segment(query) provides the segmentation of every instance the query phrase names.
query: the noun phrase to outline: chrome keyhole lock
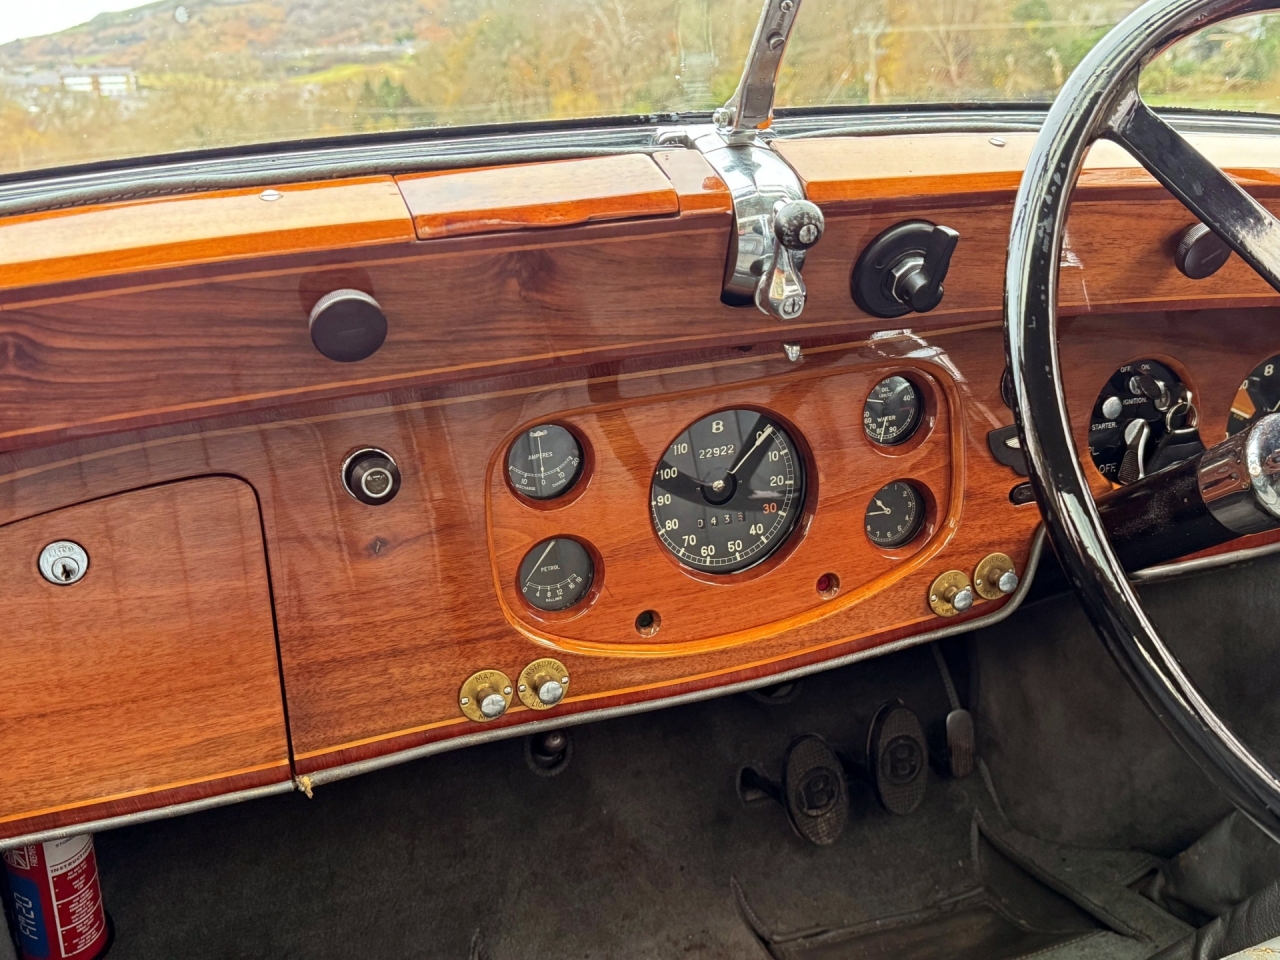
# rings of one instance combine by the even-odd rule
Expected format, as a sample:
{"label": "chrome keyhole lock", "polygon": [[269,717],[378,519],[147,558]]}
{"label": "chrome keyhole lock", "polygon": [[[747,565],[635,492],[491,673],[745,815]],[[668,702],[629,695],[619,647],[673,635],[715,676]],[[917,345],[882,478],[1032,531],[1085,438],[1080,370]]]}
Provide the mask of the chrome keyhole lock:
{"label": "chrome keyhole lock", "polygon": [[83,547],[72,541],[57,541],[47,545],[40,553],[38,564],[41,574],[48,582],[61,586],[74,584],[83,578],[89,566],[89,557]]}

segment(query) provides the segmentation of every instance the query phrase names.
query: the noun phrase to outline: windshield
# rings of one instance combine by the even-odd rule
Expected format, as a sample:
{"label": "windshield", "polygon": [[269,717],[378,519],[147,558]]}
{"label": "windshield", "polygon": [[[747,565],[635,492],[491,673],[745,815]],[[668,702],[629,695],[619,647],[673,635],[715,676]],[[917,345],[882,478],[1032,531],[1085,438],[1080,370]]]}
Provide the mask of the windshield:
{"label": "windshield", "polygon": [[[0,118],[0,173],[194,149],[385,131],[543,120],[706,111],[726,102],[735,88],[759,13],[759,0],[168,0],[130,8],[119,0],[46,0],[38,5],[10,0],[0,33]],[[1089,4],[1071,0],[805,0],[781,71],[778,107],[1049,101],[1092,44],[1136,4],[1127,0]],[[1143,90],[1152,103],[1280,113],[1276,75],[1280,29],[1275,17],[1255,17],[1216,27],[1161,56],[1144,75]]]}

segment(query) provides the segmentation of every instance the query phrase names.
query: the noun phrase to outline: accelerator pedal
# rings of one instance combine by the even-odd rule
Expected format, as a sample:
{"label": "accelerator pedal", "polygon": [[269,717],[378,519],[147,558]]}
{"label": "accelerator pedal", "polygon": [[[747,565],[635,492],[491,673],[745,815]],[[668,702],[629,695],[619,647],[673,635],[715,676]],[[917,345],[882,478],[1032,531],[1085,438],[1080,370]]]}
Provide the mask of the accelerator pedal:
{"label": "accelerator pedal", "polygon": [[967,709],[955,709],[946,716],[946,734],[949,758],[950,773],[953,778],[962,779],[971,775],[974,767],[975,737],[973,717]]}
{"label": "accelerator pedal", "polygon": [[874,785],[884,807],[892,814],[905,815],[915,811],[924,799],[927,784],[928,756],[927,745],[922,727],[916,714],[898,701],[892,701],[880,707],[871,725],[867,751]]}
{"label": "accelerator pedal", "polygon": [[814,734],[805,734],[793,741],[788,749],[785,766],[784,785],[785,806],[794,829],[802,838],[820,846],[832,845],[840,838],[847,823],[849,811],[849,796],[843,768],[833,749],[821,737]]}

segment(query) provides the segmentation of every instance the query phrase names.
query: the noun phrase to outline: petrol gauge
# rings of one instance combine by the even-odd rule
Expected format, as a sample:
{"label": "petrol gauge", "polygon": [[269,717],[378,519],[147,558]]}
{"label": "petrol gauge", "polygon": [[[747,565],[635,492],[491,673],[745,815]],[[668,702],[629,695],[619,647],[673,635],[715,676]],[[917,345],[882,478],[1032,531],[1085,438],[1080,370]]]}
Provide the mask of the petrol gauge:
{"label": "petrol gauge", "polygon": [[519,568],[519,586],[522,594],[529,603],[540,610],[551,612],[565,610],[580,602],[587,594],[594,579],[595,571],[591,556],[580,542],[568,538],[555,538],[540,542],[526,554]]}
{"label": "petrol gauge", "polygon": [[540,424],[522,433],[509,448],[507,459],[508,476],[513,487],[525,496],[539,500],[549,500],[568,492],[578,478],[582,463],[582,450],[575,436],[562,426],[551,424]]}
{"label": "petrol gauge", "polygon": [[1173,371],[1156,360],[1141,360],[1120,367],[1109,379],[1097,397],[1089,426],[1089,451],[1094,464],[1102,475],[1113,482],[1127,484],[1203,450],[1196,427],[1196,412],[1190,391]]}
{"label": "petrol gauge", "polygon": [[911,381],[902,376],[892,376],[877,383],[863,404],[863,426],[867,437],[875,443],[882,445],[895,445],[903,443],[913,435],[921,422],[922,406],[919,391]]}
{"label": "petrol gauge", "polygon": [[714,413],[689,426],[668,447],[651,483],[651,515],[656,532],[664,547],[687,566],[710,573],[727,574],[756,565],[775,552],[793,532],[805,500],[805,477],[803,461],[790,434],[769,416],[747,408]]}
{"label": "petrol gauge", "polygon": [[875,493],[866,509],[864,518],[866,534],[871,541],[881,547],[894,548],[904,545],[913,539],[922,527],[925,515],[925,505],[923,495],[912,483],[899,479],[883,487]]}
{"label": "petrol gauge", "polygon": [[1267,414],[1280,411],[1280,354],[1269,358],[1256,366],[1241,384],[1232,403],[1227,423],[1227,435],[1234,435]]}

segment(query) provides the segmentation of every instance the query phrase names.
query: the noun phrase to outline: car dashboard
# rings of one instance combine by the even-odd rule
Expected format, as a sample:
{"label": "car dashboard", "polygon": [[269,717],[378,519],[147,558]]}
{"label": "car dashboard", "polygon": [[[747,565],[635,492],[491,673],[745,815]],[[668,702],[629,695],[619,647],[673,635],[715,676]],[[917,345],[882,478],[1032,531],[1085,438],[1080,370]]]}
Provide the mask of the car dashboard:
{"label": "car dashboard", "polygon": [[[1026,594],[1041,551],[1040,518],[1021,457],[1005,362],[1001,296],[1013,198],[1035,136],[1027,131],[776,137],[769,146],[823,213],[824,233],[803,255],[804,311],[789,320],[725,297],[735,243],[734,189],[695,144],[697,130],[610,155],[190,191],[17,212],[0,220],[0,610],[6,622],[0,708],[8,759],[0,779],[0,846],[284,791],[311,792],[338,778],[471,743],[771,684],[1007,617]],[[1118,147],[1097,143],[1077,186],[1061,257],[1060,354],[1077,447],[1096,496],[1181,457],[1190,430],[1209,446],[1280,404],[1280,336],[1272,327],[1278,296],[1237,257],[1197,262],[1191,215]],[[866,251],[905,225],[957,235],[935,307],[886,318],[874,298],[896,288]],[[1269,136],[1203,131],[1187,137],[1272,210],[1280,200],[1280,158]],[[1262,533],[1189,562],[1221,562],[1280,542]]]}

